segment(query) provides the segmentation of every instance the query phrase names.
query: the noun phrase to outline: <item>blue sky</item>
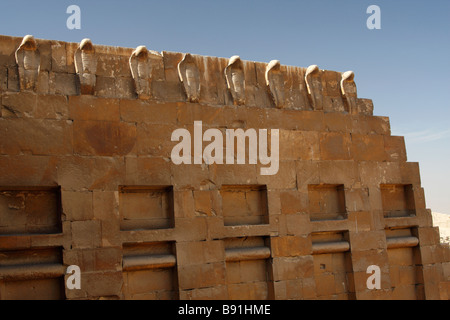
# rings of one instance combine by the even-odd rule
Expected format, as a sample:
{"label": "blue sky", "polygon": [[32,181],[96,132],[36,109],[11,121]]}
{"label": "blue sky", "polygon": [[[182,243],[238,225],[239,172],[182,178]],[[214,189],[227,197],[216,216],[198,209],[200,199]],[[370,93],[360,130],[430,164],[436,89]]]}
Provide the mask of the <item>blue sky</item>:
{"label": "blue sky", "polygon": [[[390,117],[393,135],[405,135],[409,161],[420,162],[422,183],[425,189],[428,207],[437,212],[450,213],[450,23],[450,0],[370,0],[280,0],[276,1],[262,0],[175,0],[153,1],[147,0],[109,1],[62,0],[22,1],[2,1],[0,8],[0,34],[19,36],[30,34],[40,38],[77,42],[88,36],[94,43],[135,48],[142,44],[155,51],[173,51],[223,57],[239,54],[242,59],[267,62],[274,59],[280,60],[282,64],[306,67],[314,63],[323,69],[355,72],[360,97],[374,99],[375,114]],[[67,7],[73,3],[81,7],[82,30],[70,30],[66,28]],[[381,30],[368,30],[365,23],[369,16],[366,12],[369,5],[378,5],[381,9]]]}

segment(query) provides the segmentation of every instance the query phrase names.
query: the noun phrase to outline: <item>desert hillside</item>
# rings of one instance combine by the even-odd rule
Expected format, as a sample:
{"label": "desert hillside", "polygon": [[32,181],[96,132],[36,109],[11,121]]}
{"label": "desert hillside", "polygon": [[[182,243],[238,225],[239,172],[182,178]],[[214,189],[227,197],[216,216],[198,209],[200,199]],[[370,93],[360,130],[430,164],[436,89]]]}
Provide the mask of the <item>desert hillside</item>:
{"label": "desert hillside", "polygon": [[441,238],[441,242],[450,243],[450,215],[446,214],[436,213],[432,213],[433,219],[433,224],[434,226],[439,227],[440,231]]}

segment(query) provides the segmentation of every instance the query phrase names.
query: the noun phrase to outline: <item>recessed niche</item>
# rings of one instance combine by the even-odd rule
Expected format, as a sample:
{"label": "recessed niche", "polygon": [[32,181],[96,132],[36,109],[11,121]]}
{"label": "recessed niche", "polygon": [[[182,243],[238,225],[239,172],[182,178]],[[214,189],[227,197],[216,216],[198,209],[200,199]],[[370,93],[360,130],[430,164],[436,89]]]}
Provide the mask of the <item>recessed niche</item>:
{"label": "recessed niche", "polygon": [[59,187],[0,187],[0,235],[23,234],[53,234],[62,232],[61,221],[61,193]]}
{"label": "recessed niche", "polygon": [[342,220],[347,218],[345,199],[345,191],[343,185],[328,185],[308,185],[309,205],[310,217],[311,221],[334,220]]}
{"label": "recessed niche", "polygon": [[352,278],[352,269],[353,271],[351,256],[350,252],[336,252],[332,253],[318,254],[313,255],[314,263],[314,276],[316,287],[316,293],[319,299],[332,300],[355,300],[355,290]]}
{"label": "recessed niche", "polygon": [[220,192],[222,199],[222,209],[225,226],[252,225],[268,224],[268,216],[267,191],[266,186],[223,186]]}
{"label": "recessed niche", "polygon": [[171,300],[178,299],[178,291],[175,250],[174,242],[155,242],[153,243],[127,244],[123,246],[123,272],[124,286],[123,288],[125,299],[134,300]]}
{"label": "recessed niche", "polygon": [[382,185],[380,187],[382,199],[382,204],[385,218],[406,217],[415,216],[416,214],[415,210],[414,191],[412,185],[390,184]]}
{"label": "recessed niche", "polygon": [[271,290],[270,285],[271,274],[270,261],[270,247],[268,238],[262,237],[245,237],[241,238],[232,238],[224,240],[227,276],[227,284],[229,299],[234,300],[264,300],[269,299]]}
{"label": "recessed niche", "polygon": [[0,300],[57,300],[64,299],[65,295],[64,282],[64,269],[62,259],[62,248],[56,247],[54,248],[41,248],[22,250],[12,250],[0,251]]}
{"label": "recessed niche", "polygon": [[142,230],[161,229],[174,228],[173,191],[172,187],[164,186],[151,187],[121,187],[119,191],[119,208],[121,220],[121,230],[125,231],[132,230]]}

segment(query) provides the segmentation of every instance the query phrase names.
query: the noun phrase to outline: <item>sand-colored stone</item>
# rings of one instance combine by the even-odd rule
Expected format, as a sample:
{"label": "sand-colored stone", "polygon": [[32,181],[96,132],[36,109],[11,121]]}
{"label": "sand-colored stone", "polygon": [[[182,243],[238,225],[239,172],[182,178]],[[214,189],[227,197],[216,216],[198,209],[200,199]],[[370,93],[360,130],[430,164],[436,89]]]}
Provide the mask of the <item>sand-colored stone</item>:
{"label": "sand-colored stone", "polygon": [[[404,138],[392,136],[389,118],[373,115],[373,101],[357,96],[357,74],[283,65],[276,60],[268,63],[241,60],[237,55],[230,59],[164,51],[159,53],[143,47],[135,49],[96,45],[87,39],[78,43],[0,36],[0,299],[130,299],[134,300],[197,299],[394,299],[450,299],[450,248],[440,242],[447,227],[441,222],[441,234],[426,207],[418,163],[408,163]],[[278,129],[280,136],[279,171],[273,176],[260,175],[261,164],[173,164],[171,152],[177,142],[171,141],[172,131],[182,128],[194,135],[194,121],[202,121],[204,130],[219,129],[223,134],[228,129]],[[61,289],[68,277],[60,271],[69,265],[79,265],[82,272],[82,290]],[[381,290],[367,289],[367,267],[377,264],[381,271]],[[35,197],[40,192],[48,197]]]}

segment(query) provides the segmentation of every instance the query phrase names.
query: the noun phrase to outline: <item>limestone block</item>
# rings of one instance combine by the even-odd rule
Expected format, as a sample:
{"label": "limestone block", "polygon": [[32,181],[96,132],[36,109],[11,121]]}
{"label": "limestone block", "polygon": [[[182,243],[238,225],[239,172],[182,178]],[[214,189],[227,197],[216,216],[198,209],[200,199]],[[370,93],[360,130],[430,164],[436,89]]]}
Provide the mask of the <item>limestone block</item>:
{"label": "limestone block", "polygon": [[64,216],[64,220],[73,221],[84,221],[93,219],[94,216],[93,211],[93,196],[92,192],[82,192],[66,191],[62,191],[62,208]]}
{"label": "limestone block", "polygon": [[74,249],[91,249],[96,248],[101,246],[101,221],[76,221],[72,222],[72,241]]}
{"label": "limestone block", "polygon": [[335,113],[325,113],[324,116],[324,120],[326,131],[335,132],[345,133],[349,133],[352,132],[353,123],[352,119],[349,115],[333,112]]}
{"label": "limestone block", "polygon": [[49,93],[55,95],[74,95],[78,94],[78,89],[79,85],[78,84],[79,80],[75,74],[58,73],[51,72],[49,75]]}
{"label": "limestone block", "polygon": [[377,116],[357,115],[359,116],[352,115],[352,133],[361,134],[367,134],[365,135],[375,134],[389,136],[391,135],[389,118],[385,117]]}
{"label": "limestone block", "polygon": [[[284,111],[281,117],[281,121],[288,126],[291,124],[291,120],[296,122],[295,128],[299,130],[306,131],[325,131],[324,113],[320,112],[310,111],[304,111],[282,110]],[[293,115],[295,114],[297,115],[294,118]]]}
{"label": "limestone block", "polygon": [[222,286],[218,286],[207,288],[203,288],[188,290],[180,290],[180,300],[228,300],[228,295],[227,286],[223,285]]}
{"label": "limestone block", "polygon": [[303,204],[304,200],[304,195],[297,190],[293,190],[295,191],[281,191],[280,193],[281,209],[281,213],[284,214],[295,214],[301,212],[308,207]]}
{"label": "limestone block", "polygon": [[50,76],[48,71],[42,71],[42,69],[38,76],[36,93],[37,92],[39,94],[48,94],[50,90]]}
{"label": "limestone block", "polygon": [[0,65],[7,67],[12,67],[17,66],[16,58],[15,57],[15,53],[17,49],[21,44],[23,40],[23,38],[4,36],[0,36]]}
{"label": "limestone block", "polygon": [[211,105],[225,105],[225,95],[227,95],[226,80],[224,76],[223,71],[225,67],[225,63],[226,59],[213,57],[203,56],[195,56],[196,62],[200,75],[201,98],[203,103],[207,103]]}
{"label": "limestone block", "polygon": [[[61,155],[72,154],[72,123],[64,121],[33,119],[15,119],[7,122],[0,128],[1,136],[5,138],[0,141],[0,153],[12,155],[27,152],[36,155]],[[27,136],[27,139],[22,139],[21,136]]]}
{"label": "limestone block", "polygon": [[158,157],[138,157],[140,158],[132,157],[126,157],[125,160],[125,185],[171,185],[171,164],[169,160]]}
{"label": "limestone block", "polygon": [[[402,174],[401,176],[400,166],[398,162],[379,162],[363,161],[359,163],[359,174],[361,178],[361,182],[363,186],[378,186],[378,188],[380,184],[387,184],[391,183],[395,184],[402,180]],[[374,208],[373,204],[371,208]]]}
{"label": "limestone block", "polygon": [[38,95],[37,100],[34,118],[38,119],[61,120],[65,120],[69,119],[69,106],[67,97],[63,96],[45,95]]}
{"label": "limestone block", "polygon": [[73,131],[74,133],[73,147],[76,154],[90,156],[94,155],[101,156],[128,155],[133,152],[136,142],[137,129],[136,126],[130,123],[103,121],[83,121],[74,121]]}
{"label": "limestone block", "polygon": [[175,220],[175,234],[177,238],[177,241],[181,242],[198,241],[205,241],[208,235],[207,224],[207,218],[203,217],[197,217],[193,219],[191,218],[179,218]]}
{"label": "limestone block", "polygon": [[285,90],[285,107],[289,109],[302,110],[312,110],[312,109],[309,103],[306,85],[305,80],[305,69],[303,68],[288,66],[282,66],[281,70],[285,75],[285,84],[284,82]]}
{"label": "limestone block", "polygon": [[109,247],[121,246],[120,228],[119,205],[119,197],[117,191],[99,191],[95,190],[93,193],[93,206],[92,210],[95,219],[101,221],[102,225],[102,246]]}
{"label": "limestone block", "polygon": [[353,159],[361,161],[378,161],[382,162],[387,160],[386,155],[384,141],[384,137],[380,135],[367,135],[351,134],[352,146],[352,151]]}
{"label": "limestone block", "polygon": [[56,41],[44,40],[39,40],[39,49],[41,61],[40,62],[40,73],[43,72],[49,73],[52,69],[52,45],[57,42]]}
{"label": "limestone block", "polygon": [[271,176],[265,176],[259,175],[261,168],[265,168],[267,166],[259,164],[256,166],[258,175],[257,176],[257,183],[260,185],[267,185],[267,190],[280,189],[288,189],[295,188],[297,185],[296,170],[296,166],[294,162],[288,161],[279,161],[279,170],[275,175]]}
{"label": "limestone block", "polygon": [[71,120],[90,121],[118,121],[121,119],[119,111],[119,100],[115,99],[97,98],[97,97],[81,95],[82,96],[71,96],[68,98],[69,106],[69,116]]}
{"label": "limestone block", "polygon": [[116,78],[110,77],[108,77],[96,76],[96,80],[95,84],[96,86],[94,91],[97,96],[99,97],[110,98],[114,98],[117,96],[116,93],[116,89],[117,85],[116,82]]}
{"label": "limestone block", "polygon": [[348,160],[352,159],[351,154],[352,142],[352,138],[349,134],[337,133],[324,133],[320,134],[320,155],[322,160]]}
{"label": "limestone block", "polygon": [[123,184],[125,173],[125,162],[123,158],[101,157],[64,156],[59,156],[57,159],[57,179],[55,179],[59,185],[64,186],[64,190],[92,190],[96,189],[110,191],[117,191],[117,186]]}
{"label": "limestone block", "polygon": [[122,251],[120,247],[111,247],[109,248],[83,249],[63,250],[63,256],[64,262],[69,265],[79,265],[82,273],[83,274],[87,272],[110,271],[116,271],[121,269]]}
{"label": "limestone block", "polygon": [[[280,160],[320,160],[319,141],[319,133],[311,131],[281,130],[280,133]],[[292,145],[295,145],[295,148],[292,148]]]}
{"label": "limestone block", "polygon": [[226,284],[226,274],[225,263],[219,262],[220,263],[201,264],[185,266],[178,266],[178,276],[179,288],[182,290],[200,288],[216,287],[217,286]]}
{"label": "limestone block", "polygon": [[284,216],[286,221],[285,223],[286,225],[286,231],[287,235],[296,235],[305,236],[311,233],[312,229],[309,214],[305,213],[300,213],[298,214],[292,214],[286,215]]}
{"label": "limestone block", "polygon": [[44,156],[18,155],[16,156],[11,155],[9,156],[0,156],[0,184],[4,186],[37,185],[55,186],[57,180],[56,157]]}
{"label": "limestone block", "polygon": [[212,263],[221,262],[225,261],[225,254],[224,245],[223,241],[218,240],[216,241],[205,241],[183,242],[176,242],[177,262],[178,266],[185,266],[201,264],[207,264]]}
{"label": "limestone block", "polygon": [[364,232],[372,230],[375,230],[375,224],[373,215],[369,212],[364,212],[361,211],[357,212],[349,212],[348,217],[349,221],[354,221],[355,223],[355,228],[351,231],[358,232]]}
{"label": "limestone block", "polygon": [[111,50],[101,50],[105,48],[101,45],[99,49],[98,47],[97,66],[96,75],[104,77],[114,78],[133,77],[130,69],[129,59],[130,55],[125,56],[126,52],[111,52]]}
{"label": "limestone block", "polygon": [[312,253],[311,241],[311,237],[289,236],[284,237],[275,237],[271,238],[271,242],[272,256],[275,257],[292,257],[308,255]]}
{"label": "limestone block", "polygon": [[66,44],[63,42],[53,41],[55,42],[52,42],[50,47],[51,57],[51,71],[58,73],[66,73],[67,71],[67,63]]}
{"label": "limestone block", "polygon": [[420,242],[421,245],[426,246],[433,245],[437,245],[440,243],[440,239],[439,228],[437,227],[422,227],[424,228],[419,228],[417,229],[418,235]]}
{"label": "limestone block", "polygon": [[406,150],[405,141],[404,137],[390,136],[385,136],[384,139],[384,143],[386,155],[387,157],[387,161],[395,161],[406,162],[407,160],[407,155]]}
{"label": "limestone block", "polygon": [[8,69],[5,67],[0,67],[0,92],[3,92],[7,90],[8,86]]}
{"label": "limestone block", "polygon": [[259,108],[273,108],[274,104],[270,91],[268,89],[266,77],[266,72],[268,67],[268,63],[254,62],[255,72],[256,76],[254,90],[255,106]]}
{"label": "limestone block", "polygon": [[[178,118],[179,112],[188,112],[193,108],[186,107],[184,103],[151,103],[146,101],[136,100],[120,99],[120,117],[121,121],[139,123],[144,122],[148,124],[172,124],[174,125],[178,123]],[[186,124],[193,124],[193,121],[187,121]],[[196,117],[197,120],[202,118]],[[180,120],[180,122],[185,122]]]}
{"label": "limestone block", "polygon": [[81,290],[70,290],[66,289],[66,297],[70,299],[87,299],[105,299],[105,297],[109,297],[116,298],[121,295],[121,290],[123,283],[123,277],[122,272],[90,272],[84,273],[81,279]]}
{"label": "limestone block", "polygon": [[142,156],[154,156],[163,157],[167,159],[171,158],[171,153],[175,143],[171,141],[171,137],[172,133],[178,128],[174,125],[158,124],[139,123],[137,126],[136,145],[136,151],[137,155]]}
{"label": "limestone block", "polygon": [[[366,274],[367,268],[371,265],[375,265],[379,266],[381,270],[382,278],[386,276],[385,281],[390,282],[389,277],[389,263],[387,250],[379,249],[374,249],[370,250],[356,251],[354,253],[352,250],[351,256],[352,260],[353,270],[355,274],[359,272],[364,273],[365,277],[364,284],[359,285],[363,285],[364,289],[366,288],[367,272]],[[353,246],[352,241],[350,246]]]}
{"label": "limestone block", "polygon": [[307,256],[291,257],[275,257],[272,259],[273,277],[274,281],[286,280],[303,279],[312,277],[314,273],[314,261],[312,255],[305,255]]}
{"label": "limestone block", "polygon": [[385,232],[383,231],[371,231],[367,232],[360,232],[356,233],[352,232],[349,233],[351,245],[352,252],[375,250],[386,250],[387,246]]}
{"label": "limestone block", "polygon": [[[322,83],[323,85],[324,95],[328,97],[339,98],[342,96],[340,84],[342,77],[341,73],[327,70],[323,72]],[[337,110],[328,110],[331,111],[339,111]]]}
{"label": "limestone block", "polygon": [[419,164],[420,163],[414,162],[404,162],[399,165],[400,166],[401,182],[405,184],[421,185],[420,171]]}
{"label": "limestone block", "polygon": [[373,115],[374,105],[373,106],[373,101],[369,99],[363,99],[359,98],[358,100],[357,98],[357,105],[358,113],[360,114],[369,115]]}
{"label": "limestone block", "polygon": [[366,212],[370,210],[369,191],[367,188],[360,188],[362,189],[352,188],[354,189],[347,190],[345,191],[346,207],[347,211],[350,212],[362,212],[366,211]]}
{"label": "limestone block", "polygon": [[15,67],[8,67],[8,91],[17,92],[21,91],[20,90],[20,84],[19,75],[18,66],[13,66]]}
{"label": "limestone block", "polygon": [[6,93],[2,95],[2,99],[1,104],[2,104],[1,113],[1,118],[31,118],[35,116],[37,96],[33,93],[23,92],[25,93]]}
{"label": "limestone block", "polygon": [[136,95],[134,87],[134,80],[130,77],[117,77],[115,80],[116,88],[114,97],[119,97],[125,99],[136,99]]}

